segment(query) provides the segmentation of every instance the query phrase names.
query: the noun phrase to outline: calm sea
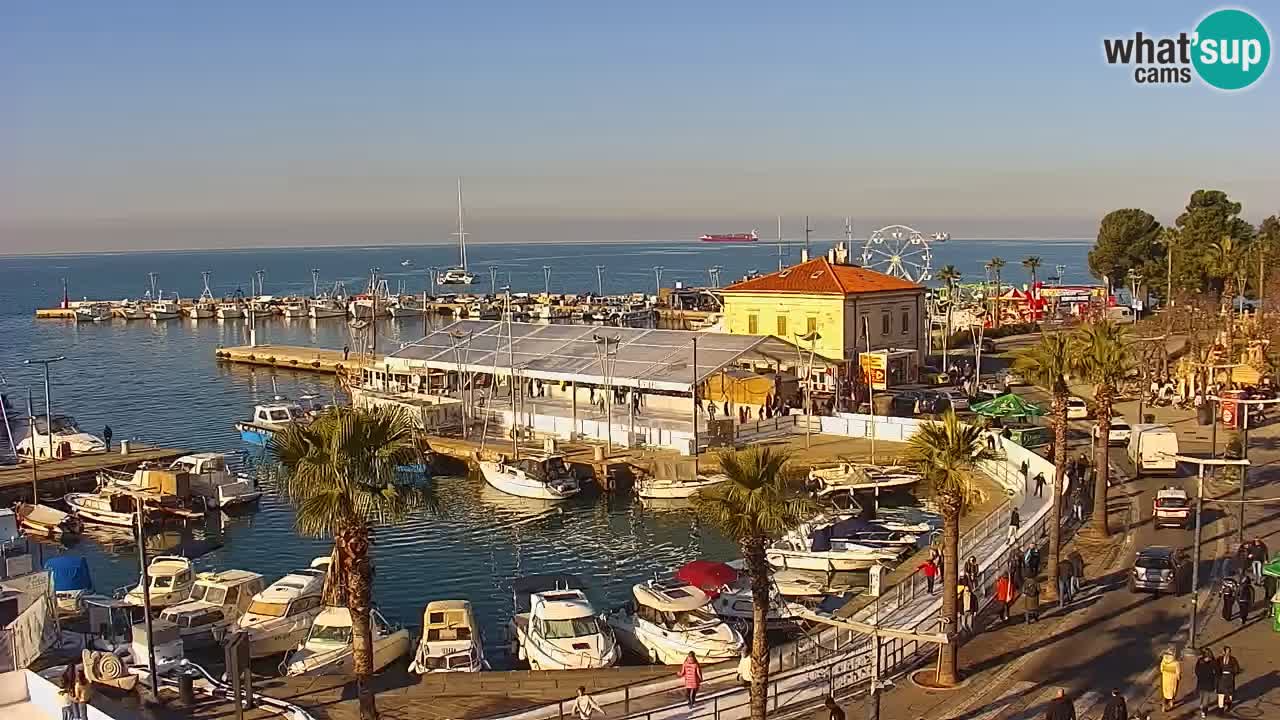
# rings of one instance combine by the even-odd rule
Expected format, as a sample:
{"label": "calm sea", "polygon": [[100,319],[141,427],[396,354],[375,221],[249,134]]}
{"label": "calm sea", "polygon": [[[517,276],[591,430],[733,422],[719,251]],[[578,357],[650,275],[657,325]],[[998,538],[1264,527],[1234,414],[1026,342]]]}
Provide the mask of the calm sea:
{"label": "calm sea", "polygon": [[[428,267],[453,265],[456,249],[436,246],[159,252],[52,256],[0,257],[0,365],[11,399],[23,403],[28,385],[43,406],[39,374],[21,364],[24,358],[66,355],[52,370],[54,411],[74,415],[85,429],[96,433],[108,423],[116,437],[201,450],[243,449],[232,424],[273,394],[332,393],[331,380],[306,373],[224,366],[213,362],[215,346],[248,344],[245,322],[219,320],[83,324],[32,319],[33,309],[57,305],[65,278],[72,298],[111,299],[142,296],[152,271],[165,295],[199,296],[202,271],[209,271],[215,296],[248,290],[255,271],[263,270],[267,294],[310,294],[313,268],[319,269],[322,288],[341,280],[350,291],[362,290],[371,268],[379,268],[393,289],[417,294],[428,288]],[[492,491],[480,481],[446,476],[437,481],[443,512],[437,517],[415,516],[403,525],[376,531],[376,602],[391,619],[417,627],[426,601],[466,597],[475,604],[497,659],[503,626],[511,614],[510,582],[520,575],[564,571],[590,578],[594,597],[602,608],[628,599],[631,585],[697,558],[736,558],[735,548],[684,511],[649,511],[627,498],[581,498],[552,510]],[[710,245],[689,243],[478,245],[469,248],[470,264],[480,277],[476,290],[488,291],[491,266],[499,284],[538,293],[549,265],[551,292],[593,292],[603,264],[605,292],[654,291],[656,265],[663,284],[708,285],[710,268],[717,267],[725,285],[752,270],[768,271],[778,267],[775,245]],[[187,540],[216,540],[223,546],[200,559],[201,568],[243,568],[263,573],[271,580],[329,550],[325,542],[296,536],[291,507],[268,495],[257,512],[238,519],[211,515],[205,524],[151,539],[153,550],[167,549]],[[1086,242],[954,241],[935,248],[934,267],[954,262],[970,280],[983,277],[982,263],[996,254],[1006,259],[1005,279],[1023,280],[1022,257],[1033,253],[1043,258],[1042,276],[1063,263],[1065,281],[1085,281]],[[100,592],[137,582],[136,550],[128,538],[84,541],[67,551],[88,556]],[[340,347],[351,340],[343,320],[291,321],[278,317],[259,322],[258,342]],[[421,337],[428,319],[387,320],[379,333],[382,350]]]}

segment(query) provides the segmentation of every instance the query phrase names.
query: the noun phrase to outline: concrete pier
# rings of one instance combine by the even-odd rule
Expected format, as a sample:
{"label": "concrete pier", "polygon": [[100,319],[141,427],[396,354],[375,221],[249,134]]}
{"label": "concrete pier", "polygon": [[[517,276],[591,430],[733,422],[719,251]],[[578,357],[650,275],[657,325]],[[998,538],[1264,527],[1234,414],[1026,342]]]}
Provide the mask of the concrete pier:
{"label": "concrete pier", "polygon": [[[344,351],[312,347],[284,345],[259,345],[253,346],[220,347],[215,350],[215,356],[219,361],[334,374],[358,375],[360,366],[358,356],[353,354],[344,356]],[[384,356],[376,355],[373,361],[380,362]]]}
{"label": "concrete pier", "polygon": [[[127,455],[116,450],[76,455],[66,459],[42,460],[37,464],[38,484],[42,493],[61,494],[82,483],[92,484],[99,472],[106,470],[131,471],[144,462],[168,463],[190,451],[183,449],[133,445]],[[31,461],[25,459],[16,465],[0,468],[0,494],[7,498],[29,498],[32,479]]]}

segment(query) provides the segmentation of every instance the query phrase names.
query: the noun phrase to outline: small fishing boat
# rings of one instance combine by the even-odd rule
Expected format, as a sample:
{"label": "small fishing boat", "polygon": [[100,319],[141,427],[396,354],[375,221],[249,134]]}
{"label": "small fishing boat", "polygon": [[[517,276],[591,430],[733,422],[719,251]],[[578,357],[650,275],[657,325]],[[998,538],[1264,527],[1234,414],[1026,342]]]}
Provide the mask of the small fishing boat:
{"label": "small fishing boat", "polygon": [[297,403],[287,401],[277,395],[277,401],[272,403],[256,405],[251,420],[247,422],[238,422],[234,425],[240,433],[243,441],[256,445],[265,446],[275,433],[296,422],[309,422],[308,413]]}
{"label": "small fishing boat", "polygon": [[[348,675],[353,672],[352,617],[349,609],[344,607],[326,607],[316,618],[305,640],[296,650],[288,654],[282,665],[286,676]],[[411,645],[409,630],[392,626],[380,612],[375,609],[371,611],[370,626],[373,648],[372,671],[376,674],[409,652]]]}
{"label": "small fishing boat", "polygon": [[324,296],[313,299],[310,303],[307,311],[310,318],[319,319],[338,317],[344,317],[347,313],[344,302],[336,298],[331,296]]}
{"label": "small fishing boat", "polygon": [[203,287],[200,297],[191,305],[184,309],[191,319],[211,319],[217,315],[218,304],[214,298],[209,283],[210,271],[202,271]]}
{"label": "small fishing boat", "polygon": [[112,316],[112,310],[111,306],[105,303],[88,303],[77,306],[74,312],[76,320],[80,322],[100,322],[110,320]]}
{"label": "small fishing boat", "polygon": [[290,652],[306,638],[313,623],[322,610],[322,594],[330,556],[314,559],[310,568],[293,571],[254,596],[248,609],[228,628],[228,632],[245,631],[249,636],[251,658],[259,658]]}
{"label": "small fishing boat", "polygon": [[145,320],[149,318],[149,314],[147,309],[136,303],[131,301],[126,301],[116,306],[115,312],[118,316],[127,321]]}
{"label": "small fishing boat", "polygon": [[486,482],[500,491],[520,497],[548,500],[564,500],[581,493],[581,482],[566,463],[563,455],[551,454],[533,456],[511,461],[504,458],[497,461],[480,461],[479,466]]}
{"label": "small fishing boat", "polygon": [[74,516],[47,505],[18,502],[14,509],[24,533],[30,536],[44,537],[57,540],[67,536],[79,535],[84,525]]}
{"label": "small fishing boat", "polygon": [[532,670],[564,670],[611,667],[620,658],[620,648],[611,629],[595,610],[582,590],[571,586],[581,584],[577,578],[567,575],[542,575],[517,579],[513,585],[513,595],[516,611],[508,628],[517,658],[528,663]]}
{"label": "small fishing boat", "polygon": [[78,614],[84,610],[83,599],[93,592],[93,584],[87,559],[77,555],[66,555],[49,558],[44,562],[44,569],[51,574],[58,612],[71,615]]}
{"label": "small fishing boat", "polygon": [[282,313],[283,317],[290,319],[296,319],[307,318],[309,314],[308,302],[304,299],[290,299],[284,303]]}
{"label": "small fishing boat", "polygon": [[[191,561],[185,557],[166,555],[161,555],[153,558],[147,567],[147,577],[150,581],[149,586],[149,601],[152,609],[160,610],[182,602],[189,598],[195,583],[195,574]],[[128,590],[123,599],[129,604],[138,607],[144,607],[144,591],[141,579],[138,585]]]}
{"label": "small fishing boat", "polygon": [[198,573],[188,599],[163,609],[160,616],[173,623],[177,627],[185,648],[190,649],[216,644],[218,637],[246,611],[255,595],[264,589],[264,580],[261,574],[240,570]]}
{"label": "small fishing boat", "polygon": [[223,302],[218,304],[216,312],[217,318],[225,320],[232,319],[241,319],[245,317],[244,309],[242,303],[234,301]]}
{"label": "small fishing boat", "polygon": [[93,493],[69,493],[62,499],[72,514],[86,524],[96,524],[130,528],[135,526],[138,507],[145,508],[146,512],[186,519],[198,518],[204,515],[185,508],[180,497],[151,490],[134,489],[111,485],[105,485]]}
{"label": "small fishing boat", "polygon": [[711,599],[705,592],[681,580],[672,579],[638,584],[633,587],[634,602],[608,615],[607,620],[621,642],[636,654],[656,664],[680,665],[690,652],[703,664],[738,658],[744,647],[743,636],[710,610]]}
{"label": "small fishing boat", "polygon": [[175,319],[181,316],[181,309],[176,301],[160,299],[151,303],[149,310],[149,318],[155,321],[165,321]]}
{"label": "small fishing boat", "polygon": [[720,474],[707,475],[699,474],[693,479],[682,480],[675,478],[647,478],[640,481],[635,484],[637,495],[643,499],[683,499],[690,498],[701,490],[717,486],[727,481],[727,476]]}
{"label": "small fishing boat", "polygon": [[424,622],[423,634],[414,658],[409,667],[410,672],[421,674],[437,672],[478,672],[488,667],[484,655],[482,638],[471,604],[464,600],[444,600],[428,602],[423,613]]}
{"label": "small fishing boat", "polygon": [[190,480],[190,490],[193,495],[204,499],[206,506],[227,509],[256,502],[263,493],[256,489],[253,479],[232,473],[227,464],[227,457],[220,453],[198,453],[180,457],[169,466],[171,472],[186,473]]}
{"label": "small fishing boat", "polygon": [[389,307],[389,311],[392,317],[400,318],[403,317],[417,317],[422,315],[424,308],[421,302],[415,297],[405,295],[392,300]]}

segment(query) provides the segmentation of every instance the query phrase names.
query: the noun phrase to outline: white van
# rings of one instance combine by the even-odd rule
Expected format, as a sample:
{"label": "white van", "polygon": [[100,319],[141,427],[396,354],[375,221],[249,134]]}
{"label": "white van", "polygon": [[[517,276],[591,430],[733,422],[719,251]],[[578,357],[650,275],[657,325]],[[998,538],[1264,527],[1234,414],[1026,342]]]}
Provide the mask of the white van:
{"label": "white van", "polygon": [[1177,433],[1167,425],[1159,424],[1137,424],[1132,427],[1128,445],[1128,456],[1136,469],[1142,472],[1163,473],[1176,473],[1178,464],[1176,457],[1180,452]]}

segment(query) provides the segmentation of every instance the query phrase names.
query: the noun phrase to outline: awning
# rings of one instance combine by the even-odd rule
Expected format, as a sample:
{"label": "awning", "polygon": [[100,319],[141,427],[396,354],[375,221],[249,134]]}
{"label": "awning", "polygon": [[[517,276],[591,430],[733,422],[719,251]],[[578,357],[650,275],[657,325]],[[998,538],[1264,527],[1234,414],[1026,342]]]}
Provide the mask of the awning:
{"label": "awning", "polygon": [[996,398],[975,404],[970,408],[974,412],[984,416],[1001,418],[1014,417],[1040,416],[1045,414],[1040,407],[1023,399],[1015,393],[1008,393]]}

